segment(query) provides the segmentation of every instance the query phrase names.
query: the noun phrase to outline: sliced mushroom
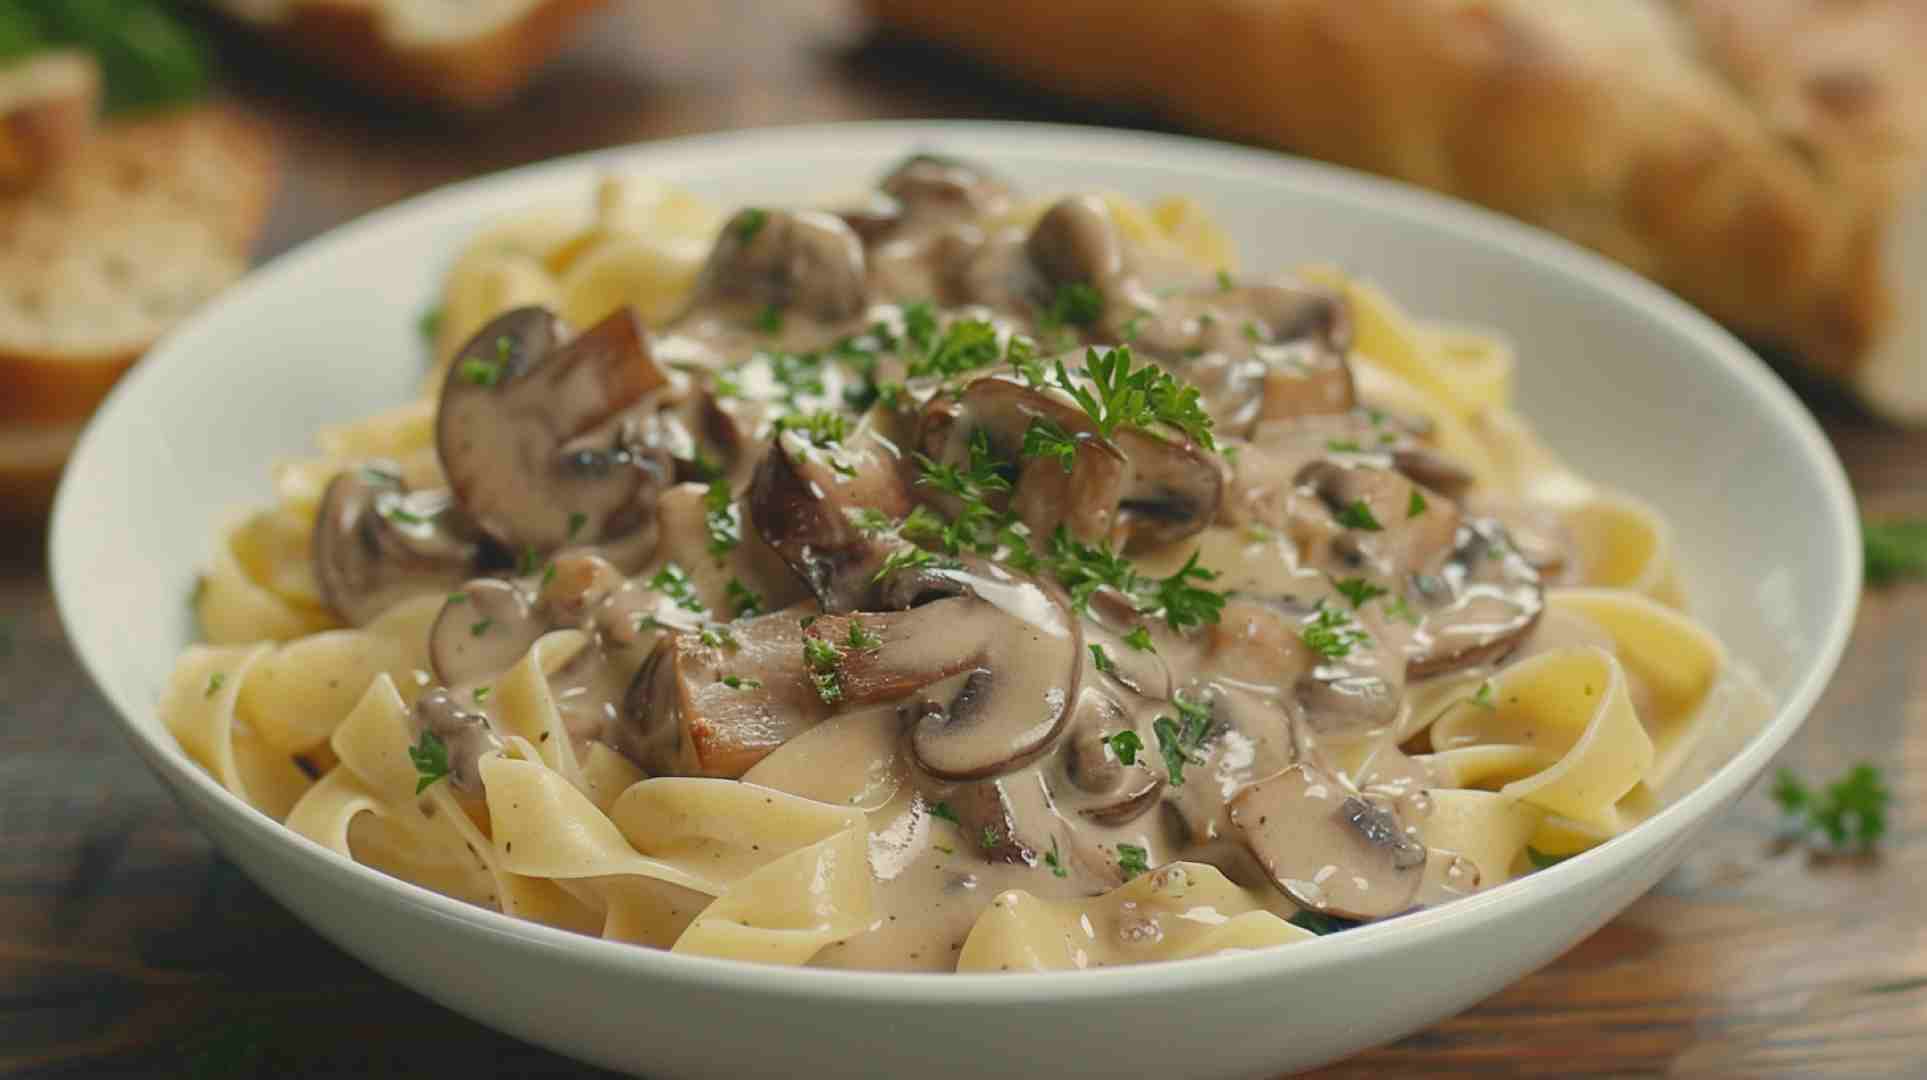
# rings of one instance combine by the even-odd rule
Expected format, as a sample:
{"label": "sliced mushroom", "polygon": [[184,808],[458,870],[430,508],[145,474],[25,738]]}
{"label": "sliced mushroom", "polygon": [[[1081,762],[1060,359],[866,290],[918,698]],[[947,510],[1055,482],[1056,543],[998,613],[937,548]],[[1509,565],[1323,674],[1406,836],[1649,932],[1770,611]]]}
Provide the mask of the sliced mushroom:
{"label": "sliced mushroom", "polygon": [[867,301],[866,266],[863,244],[848,223],[832,214],[809,210],[749,208],[738,212],[723,227],[699,279],[691,309],[721,304],[792,311],[822,322],[839,322],[860,315]]}
{"label": "sliced mushroom", "polygon": [[956,818],[963,840],[977,849],[988,861],[1035,866],[1044,852],[1051,851],[1050,840],[1058,819],[1047,810],[1048,797],[1036,798],[1042,791],[1018,791],[1012,789],[1036,784],[1036,778],[1020,775],[971,781],[951,789],[942,800]]}
{"label": "sliced mushroom", "polygon": [[411,492],[403,485],[398,468],[386,462],[372,462],[337,475],[325,490],[311,536],[314,571],[322,597],[335,612],[351,625],[363,625],[403,598],[429,592],[446,592],[478,570],[481,549],[470,528],[446,490]]}
{"label": "sliced mushroom", "polygon": [[1305,563],[1361,570],[1378,577],[1397,578],[1418,569],[1434,566],[1453,545],[1460,519],[1456,505],[1444,499],[1426,499],[1407,478],[1392,470],[1363,462],[1321,458],[1303,467],[1294,479],[1321,503],[1327,518],[1318,522],[1315,539],[1306,552]]}
{"label": "sliced mushroom", "polygon": [[820,722],[831,713],[811,681],[804,660],[802,620],[809,610],[794,608],[732,623],[730,641],[708,646],[694,633],[668,633],[658,643],[627,690],[619,723],[608,733],[614,747],[651,774],[737,778],[792,737]]}
{"label": "sliced mushroom", "polygon": [[546,553],[570,542],[609,544],[626,541],[644,556],[653,545],[652,514],[656,494],[674,473],[667,453],[646,444],[640,418],[624,411],[671,382],[671,375],[651,360],[643,331],[633,312],[624,309],[562,345],[560,322],[544,308],[523,308],[506,313],[484,327],[458,355],[445,384],[437,418],[437,451],[461,505],[488,534],[512,550]]}
{"label": "sliced mushroom", "polygon": [[1113,312],[1109,327],[1137,347],[1162,359],[1198,388],[1222,435],[1247,435],[1259,421],[1344,413],[1356,405],[1356,393],[1348,360],[1351,338],[1350,319],[1342,299],[1328,292],[1283,282],[1195,290],[1132,308],[1123,321]]}
{"label": "sliced mushroom", "polygon": [[489,678],[512,667],[550,626],[550,620],[537,610],[530,596],[514,583],[494,579],[472,580],[448,598],[431,629],[429,644],[430,661],[439,680],[447,684],[461,684]]}
{"label": "sliced mushroom", "polygon": [[414,715],[418,730],[435,735],[445,746],[449,783],[462,795],[476,799],[484,793],[478,763],[485,754],[502,752],[502,745],[485,714],[460,708],[446,687],[433,687],[424,692],[415,704]]}
{"label": "sliced mushroom", "polygon": [[1461,499],[1477,480],[1476,476],[1463,465],[1446,454],[1430,447],[1407,443],[1391,450],[1393,466],[1406,477],[1430,490],[1453,500]]}
{"label": "sliced mushroom", "polygon": [[[971,440],[981,431],[995,459],[1022,465],[1013,505],[1034,536],[1050,536],[1060,524],[1083,543],[1118,542],[1129,548],[1151,548],[1175,542],[1201,531],[1215,517],[1223,492],[1223,476],[1211,459],[1195,446],[1131,428],[1120,429],[1106,441],[1083,410],[1017,379],[995,375],[974,380],[954,399],[944,394],[932,399],[922,416],[917,440],[927,455],[945,464],[969,465]],[[1023,458],[1026,432],[1039,421],[1054,425],[1074,439],[1077,449],[1068,475],[1057,458]]]}
{"label": "sliced mushroom", "polygon": [[880,191],[861,204],[840,211],[840,215],[868,245],[897,237],[909,229],[928,229],[985,217],[999,212],[1009,201],[1010,190],[998,177],[974,163],[939,154],[918,153],[905,160],[880,182]]}
{"label": "sliced mushroom", "polygon": [[1478,664],[1493,664],[1518,647],[1536,624],[1544,609],[1544,590],[1539,574],[1511,543],[1503,527],[1491,519],[1471,519],[1458,528],[1452,553],[1436,574],[1413,574],[1410,593],[1425,616],[1407,649],[1409,677],[1419,679]]}
{"label": "sliced mushroom", "polygon": [[914,759],[929,775],[948,780],[978,779],[1019,768],[1043,753],[1064,727],[1079,690],[1083,650],[1081,624],[1061,591],[987,565],[972,569],[924,569],[918,580],[948,578],[961,591],[904,612],[823,617],[810,630],[832,643],[846,640],[851,619],[882,639],[878,648],[845,650],[834,667],[842,704],[863,704],[900,698],[923,688],[945,684],[947,697],[914,704],[909,741]]}
{"label": "sliced mushroom", "polygon": [[1230,819],[1269,878],[1297,904],[1318,911],[1356,919],[1384,918],[1411,908],[1424,875],[1426,848],[1408,835],[1396,815],[1365,800],[1331,776],[1302,762],[1244,788],[1229,803]]}
{"label": "sliced mushroom", "polygon": [[799,432],[779,434],[753,476],[747,503],[749,520],[761,538],[817,597],[824,611],[837,612],[876,607],[877,574],[891,553],[906,543],[869,523],[879,514],[893,526],[911,512],[908,490],[895,448],[880,438],[862,433],[835,447],[816,447]]}
{"label": "sliced mushroom", "polygon": [[[1165,778],[1152,770],[1155,740],[1138,731],[1128,714],[1110,695],[1087,685],[1082,691],[1074,719],[1058,755],[1068,784],[1059,789],[1064,804],[1098,825],[1113,827],[1128,824],[1153,808],[1165,786]],[[1125,764],[1108,740],[1127,730],[1137,735],[1144,748],[1133,755],[1133,764]]]}

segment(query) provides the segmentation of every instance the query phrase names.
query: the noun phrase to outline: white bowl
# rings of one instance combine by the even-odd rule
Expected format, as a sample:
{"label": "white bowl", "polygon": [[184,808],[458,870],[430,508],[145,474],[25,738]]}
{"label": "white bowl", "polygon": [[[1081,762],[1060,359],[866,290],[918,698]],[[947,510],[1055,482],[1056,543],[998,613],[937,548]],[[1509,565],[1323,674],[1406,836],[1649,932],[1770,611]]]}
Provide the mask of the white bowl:
{"label": "white bowl", "polygon": [[[1859,548],[1854,505],[1840,466],[1808,414],[1756,359],[1720,329],[1663,291],[1553,238],[1453,202],[1340,170],[1198,141],[1094,130],[995,124],[881,123],[748,132],[600,153],[461,185],[369,216],[268,265],[170,338],[112,396],[83,437],[59,493],[51,539],[52,573],[68,635],[152,768],[231,859],[320,933],[396,980],[510,1034],[613,1068],[676,1076],[1258,1075],[1322,1062],[1399,1037],[1472,1004],[1552,959],[1614,916],[1677,864],[1707,822],[1738,799],[1802,721],[1839,659],[1859,592]],[[1219,213],[1254,269],[1327,259],[1379,280],[1418,314],[1498,326],[1519,346],[1523,408],[1548,441],[1598,479],[1646,495],[1674,521],[1697,611],[1767,683],[1777,711],[1704,785],[1632,832],[1569,862],[1450,906],[1276,950],[1166,965],[1019,977],[854,973],[769,967],[674,955],[572,935],[466,906],[344,860],[249,809],[191,763],[156,718],[156,700],[176,653],[191,637],[187,597],[223,511],[270,496],[266,464],[307,449],[315,428],[403,401],[422,375],[415,321],[462,238],[499,215],[533,204],[587,198],[595,177],[609,170],[644,170],[723,204],[808,198],[861,185],[909,150],[933,147],[984,160],[1034,190],[1101,185],[1144,196],[1186,192]]]}

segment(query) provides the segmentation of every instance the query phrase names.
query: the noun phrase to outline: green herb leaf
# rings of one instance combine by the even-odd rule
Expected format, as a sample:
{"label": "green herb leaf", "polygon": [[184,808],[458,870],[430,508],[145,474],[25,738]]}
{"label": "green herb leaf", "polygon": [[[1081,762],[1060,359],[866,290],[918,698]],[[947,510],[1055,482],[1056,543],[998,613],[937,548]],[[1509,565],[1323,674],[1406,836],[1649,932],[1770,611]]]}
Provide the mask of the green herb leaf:
{"label": "green herb leaf", "polygon": [[1120,842],[1116,847],[1119,867],[1127,881],[1150,870],[1147,862],[1148,852],[1144,847]]}
{"label": "green herb leaf", "polygon": [[684,570],[675,562],[667,562],[648,582],[648,587],[668,597],[681,608],[699,614],[706,614],[708,609],[696,592],[692,581]]}
{"label": "green herb leaf", "polygon": [[1343,610],[1321,605],[1313,619],[1300,631],[1301,640],[1315,653],[1327,659],[1341,659],[1349,655],[1356,646],[1370,646],[1371,638],[1354,623],[1352,616]]}
{"label": "green herb leaf", "polygon": [[1842,777],[1818,791],[1812,789],[1790,770],[1780,769],[1772,794],[1786,812],[1796,818],[1801,832],[1818,829],[1836,847],[1854,846],[1869,847],[1886,832],[1886,813],[1892,796],[1883,783],[1879,770],[1870,764],[1862,763],[1853,767]]}
{"label": "green herb leaf", "polygon": [[1114,676],[1116,672],[1115,666],[1102,645],[1094,643],[1088,646],[1095,666],[1101,673]]}
{"label": "green herb leaf", "polygon": [[488,699],[493,690],[488,686],[477,686],[472,692],[473,700],[479,705],[484,704]]}
{"label": "green herb leaf", "polygon": [[764,608],[764,599],[739,578],[733,576],[724,589],[734,615],[739,618],[760,613]]}
{"label": "green herb leaf", "polygon": [[1352,577],[1343,579],[1333,579],[1333,586],[1343,595],[1355,610],[1362,608],[1364,604],[1375,598],[1387,595],[1389,590],[1362,577]]}
{"label": "green herb leaf", "polygon": [[424,730],[416,744],[408,749],[409,757],[418,774],[416,794],[420,794],[437,781],[447,776],[450,770],[446,746],[442,739],[433,732]]}
{"label": "green herb leaf", "polygon": [[883,640],[881,636],[865,627],[858,619],[852,617],[846,641],[849,648],[861,651],[873,650],[881,647]]}
{"label": "green herb leaf", "polygon": [[1322,936],[1353,928],[1357,923],[1310,909],[1302,909],[1286,921],[1318,935]]}
{"label": "green herb leaf", "polygon": [[1190,584],[1189,580],[1210,581],[1217,579],[1217,573],[1199,565],[1199,551],[1194,551],[1185,564],[1171,576],[1158,580],[1152,594],[1156,607],[1172,630],[1180,631],[1190,626],[1214,625],[1219,621],[1226,598],[1224,594]]}
{"label": "green herb leaf", "polygon": [[1101,737],[1100,741],[1111,749],[1121,763],[1127,766],[1135,765],[1137,756],[1143,749],[1142,741],[1135,731],[1126,730]]}
{"label": "green herb leaf", "polygon": [[1044,855],[1043,859],[1045,864],[1055,876],[1061,879],[1068,876],[1068,869],[1063,864],[1059,850],[1059,843],[1057,837],[1053,835],[1051,843],[1051,850]]}
{"label": "green herb leaf", "polygon": [[1025,434],[1021,452],[1024,457],[1033,458],[1055,457],[1059,461],[1066,475],[1073,472],[1077,449],[1075,440],[1059,426],[1048,419],[1039,418],[1032,421]]}
{"label": "green herb leaf", "polygon": [[1544,853],[1528,845],[1526,852],[1530,864],[1536,869],[1544,869],[1562,862],[1572,857],[1572,854],[1556,855]]}
{"label": "green herb leaf", "polygon": [[762,681],[753,677],[743,677],[732,674],[721,677],[719,681],[728,688],[740,690],[747,690],[760,689],[763,685]]}
{"label": "green herb leaf", "polygon": [[707,549],[711,556],[720,560],[737,547],[742,538],[741,519],[727,479],[719,477],[710,482],[704,498],[706,530],[708,534]]}
{"label": "green herb leaf", "polygon": [[767,211],[761,208],[752,207],[745,209],[738,214],[731,226],[740,241],[746,244],[754,238],[767,222],[769,216]]}
{"label": "green herb leaf", "polygon": [[1221,269],[1216,272],[1216,279],[1220,291],[1231,291],[1235,286],[1235,281],[1229,271]]}
{"label": "green herb leaf", "polygon": [[1406,517],[1410,519],[1421,515],[1426,512],[1428,504],[1421,490],[1415,486],[1412,490],[1409,497]]}
{"label": "green herb leaf", "polygon": [[1090,380],[1095,393],[1073,378],[1060,359],[1055,365],[1056,384],[1073,398],[1099,428],[1100,434],[1109,439],[1121,425],[1146,429],[1160,423],[1177,429],[1206,450],[1217,449],[1212,433],[1213,418],[1202,408],[1200,390],[1176,379],[1153,363],[1133,369],[1133,357],[1129,345],[1106,350],[1088,349],[1083,374]]}
{"label": "green herb leaf", "polygon": [[1103,296],[1097,289],[1085,282],[1062,284],[1056,290],[1042,320],[1045,326],[1059,326],[1063,325],[1090,326],[1101,317],[1104,306]]}
{"label": "green herb leaf", "polygon": [[471,624],[471,632],[472,636],[479,637],[484,636],[492,625],[494,620],[490,618],[485,617]]}
{"label": "green herb leaf", "polygon": [[959,819],[947,804],[947,802],[940,801],[931,805],[930,812],[932,816],[955,824],[959,823]]}
{"label": "green herb leaf", "polygon": [[1927,518],[1908,518],[1882,521],[1862,521],[1866,582],[1871,585],[1881,586],[1905,579],[1927,577]]}
{"label": "green herb leaf", "polygon": [[1383,526],[1375,517],[1368,504],[1362,499],[1358,499],[1341,509],[1336,515],[1337,522],[1346,528],[1364,531],[1376,532],[1383,530]]}
{"label": "green herb leaf", "polygon": [[417,320],[417,331],[423,339],[432,343],[438,338],[445,316],[445,310],[439,306],[433,306],[422,311]]}
{"label": "green herb leaf", "polygon": [[782,309],[774,304],[766,304],[757,314],[753,323],[754,328],[762,334],[777,334],[782,330],[784,319]]}
{"label": "green herb leaf", "polygon": [[209,675],[204,692],[204,697],[211,698],[222,689],[226,677],[224,673],[217,672]]}
{"label": "green herb leaf", "polygon": [[1472,704],[1490,710],[1496,710],[1496,703],[1494,699],[1495,687],[1491,679],[1482,681],[1479,687],[1470,700]]}
{"label": "green herb leaf", "polygon": [[1127,646],[1137,651],[1156,653],[1155,645],[1146,626],[1138,626],[1124,636],[1123,640]]}

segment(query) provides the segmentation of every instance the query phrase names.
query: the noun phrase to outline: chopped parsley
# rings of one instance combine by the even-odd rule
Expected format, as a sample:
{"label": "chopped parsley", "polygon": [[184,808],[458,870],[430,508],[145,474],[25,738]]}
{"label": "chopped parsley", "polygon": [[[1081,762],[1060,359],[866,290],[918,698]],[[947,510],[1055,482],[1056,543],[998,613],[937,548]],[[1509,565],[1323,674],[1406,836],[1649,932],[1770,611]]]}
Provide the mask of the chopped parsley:
{"label": "chopped parsley", "polygon": [[1045,418],[1036,418],[1025,432],[1021,453],[1028,458],[1056,458],[1067,475],[1073,472],[1077,449],[1076,440],[1057,424]]}
{"label": "chopped parsley", "polygon": [[704,497],[706,530],[708,534],[708,551],[714,558],[721,559],[741,543],[742,535],[740,514],[734,502],[730,487],[726,479],[719,477],[711,481]]}
{"label": "chopped parsley", "polygon": [[399,488],[403,479],[397,471],[383,466],[370,463],[362,465],[361,471],[365,480],[371,483]]}
{"label": "chopped parsley", "polygon": [[1491,679],[1482,681],[1479,687],[1470,699],[1472,704],[1490,710],[1496,710],[1495,693],[1495,687]]}
{"label": "chopped parsley", "polygon": [[867,535],[878,535],[890,531],[894,526],[889,516],[878,510],[868,507],[855,507],[845,509],[846,518],[861,532]]}
{"label": "chopped parsley", "polygon": [[587,522],[587,515],[579,511],[573,511],[568,515],[567,530],[567,538],[573,541],[585,526]]}
{"label": "chopped parsley", "polygon": [[492,692],[491,686],[478,686],[472,692],[473,699],[479,705],[484,704],[487,700]]}
{"label": "chopped parsley", "polygon": [[1136,764],[1137,755],[1143,750],[1142,739],[1134,731],[1127,730],[1101,737],[1100,742],[1109,747],[1123,765],[1131,766]]}
{"label": "chopped parsley", "polygon": [[1841,778],[1819,790],[1810,787],[1789,769],[1780,769],[1771,795],[1787,814],[1794,818],[1801,834],[1817,829],[1837,848],[1851,844],[1866,848],[1886,833],[1886,816],[1891,794],[1883,782],[1879,770],[1870,764],[1863,763],[1854,766]]}
{"label": "chopped parsley", "polygon": [[732,631],[725,626],[717,625],[703,628],[699,633],[699,640],[703,645],[713,648],[720,648],[727,647],[731,649],[737,648],[739,644]]}
{"label": "chopped parsley", "polygon": [[1235,286],[1235,281],[1229,271],[1221,269],[1216,272],[1217,283],[1221,291],[1231,291]]}
{"label": "chopped parsley", "polygon": [[911,546],[906,546],[891,552],[874,576],[871,581],[881,581],[901,570],[928,567],[943,561],[939,556],[929,551]]}
{"label": "chopped parsley", "polygon": [[721,677],[719,682],[730,689],[741,690],[752,690],[762,688],[763,684],[761,680],[751,677],[744,677],[732,674]]}
{"label": "chopped parsley", "polygon": [[420,526],[430,524],[439,513],[433,513],[426,515],[417,514],[395,505],[383,506],[380,512],[381,516],[385,519],[405,525]]}
{"label": "chopped parsley", "polygon": [[1408,519],[1417,517],[1426,512],[1428,504],[1421,490],[1415,486],[1412,490],[1409,497],[1406,516]]}
{"label": "chopped parsley", "polygon": [[1327,450],[1336,453],[1362,453],[1362,448],[1355,440],[1345,439],[1333,439],[1326,442]]}
{"label": "chopped parsley", "polygon": [[1137,626],[1122,638],[1125,644],[1136,651],[1156,653],[1156,649],[1147,626]]}
{"label": "chopped parsley", "polygon": [[225,674],[217,672],[209,675],[204,692],[204,697],[211,698],[222,689],[225,682]]}
{"label": "chopped parsley", "polygon": [[1412,609],[1403,596],[1398,596],[1386,602],[1385,608],[1388,615],[1395,619],[1415,626],[1420,624],[1422,617]]}
{"label": "chopped parsley", "polygon": [[1866,582],[1877,587],[1908,578],[1927,578],[1927,517],[1874,521],[1862,521]]}
{"label": "chopped parsley", "polygon": [[757,313],[752,324],[756,330],[765,334],[776,334],[782,330],[784,319],[782,309],[774,304],[767,304]]}
{"label": "chopped parsley", "polygon": [[997,364],[1005,352],[999,345],[997,329],[992,323],[981,319],[961,319],[951,323],[939,336],[932,330],[923,356],[910,359],[905,372],[910,377],[934,376],[946,378]]}
{"label": "chopped parsley", "polygon": [[793,414],[781,417],[776,422],[777,432],[797,431],[816,447],[827,447],[841,443],[848,435],[848,417],[841,413],[828,410],[820,410],[804,414]]}
{"label": "chopped parsley", "polygon": [[858,619],[852,617],[846,639],[847,647],[861,651],[873,650],[881,647],[883,640],[881,636],[865,627]]}
{"label": "chopped parsley", "polygon": [[1057,288],[1041,320],[1047,326],[1060,326],[1064,325],[1091,326],[1101,317],[1104,306],[1103,295],[1089,283],[1076,282],[1062,285]]}
{"label": "chopped parsley", "polygon": [[1336,519],[1340,525],[1350,529],[1373,532],[1382,531],[1384,527],[1376,518],[1368,504],[1362,499],[1357,499],[1337,512]]}
{"label": "chopped parsley", "polygon": [[762,611],[764,606],[764,599],[739,578],[733,576],[726,586],[725,593],[735,617],[743,617],[756,614]]}
{"label": "chopped parsley", "polygon": [[485,617],[473,623],[470,628],[472,636],[479,637],[484,636],[492,625],[494,620],[491,618]]}
{"label": "chopped parsley", "polygon": [[1263,329],[1256,321],[1248,320],[1242,324],[1242,334],[1247,340],[1255,344],[1262,344],[1266,341]]}
{"label": "chopped parsley", "polygon": [[1060,857],[1058,837],[1052,836],[1051,850],[1043,855],[1043,861],[1055,876],[1061,879],[1068,876],[1068,870]]}
{"label": "chopped parsley", "polygon": [[438,338],[444,322],[445,312],[441,306],[431,306],[421,312],[417,320],[417,330],[421,337],[427,341],[432,342]]}
{"label": "chopped parsley", "polygon": [[1333,584],[1337,591],[1344,596],[1354,609],[1361,609],[1366,603],[1375,598],[1387,595],[1389,590],[1362,577],[1353,577],[1342,579],[1334,579]]}
{"label": "chopped parsley", "polygon": [[1087,350],[1085,367],[1081,370],[1093,386],[1089,390],[1073,378],[1060,359],[1055,366],[1056,384],[1073,398],[1099,428],[1100,434],[1109,439],[1120,426],[1148,429],[1160,423],[1176,429],[1208,451],[1217,449],[1212,434],[1213,418],[1202,408],[1200,392],[1151,362],[1134,369],[1131,347],[1123,345],[1100,352],[1096,347]]}
{"label": "chopped parsley", "polygon": [[930,810],[931,816],[956,824],[959,820],[946,802],[940,801],[932,804]]}
{"label": "chopped parsley", "polygon": [[676,562],[668,562],[649,580],[648,587],[668,597],[679,607],[698,614],[707,614],[708,608],[696,593],[693,583],[685,571]]}
{"label": "chopped parsley", "polygon": [[1116,671],[1115,665],[1102,645],[1094,643],[1089,646],[1094,666],[1103,674],[1115,676]]}
{"label": "chopped parsley", "polygon": [[1153,727],[1172,787],[1184,784],[1183,769],[1187,764],[1203,764],[1201,750],[1210,733],[1212,722],[1211,709],[1208,703],[1188,701],[1181,693],[1174,696],[1182,721],[1178,721],[1164,715],[1153,721]]}
{"label": "chopped parsley", "polygon": [[1305,645],[1315,653],[1327,659],[1341,659],[1349,655],[1357,645],[1370,646],[1370,636],[1358,627],[1349,613],[1334,607],[1327,607],[1321,603],[1312,621],[1303,627],[1300,636]]}
{"label": "chopped parsley", "polygon": [[767,222],[769,216],[767,211],[761,208],[751,207],[740,212],[731,226],[740,241],[746,244],[757,235]]}
{"label": "chopped parsley", "polygon": [[1144,847],[1120,842],[1116,847],[1119,867],[1127,881],[1148,871],[1149,867],[1147,862],[1148,852]]}
{"label": "chopped parsley", "polygon": [[843,694],[836,667],[844,657],[843,651],[834,643],[819,637],[805,635],[803,641],[803,654],[813,684],[821,700],[827,704],[834,704],[842,700]]}
{"label": "chopped parsley", "polygon": [[985,825],[982,830],[980,841],[982,847],[986,849],[995,848],[999,842],[995,826]]}
{"label": "chopped parsley", "polygon": [[1199,551],[1194,551],[1187,562],[1172,575],[1157,581],[1152,594],[1156,607],[1172,630],[1182,630],[1186,627],[1218,623],[1225,601],[1225,594],[1189,584],[1189,580],[1212,581],[1218,577],[1217,573],[1199,565]]}
{"label": "chopped parsley", "polygon": [[928,352],[935,341],[939,323],[932,305],[926,301],[918,301],[903,306],[901,310],[905,338],[918,349]]}
{"label": "chopped parsley", "polygon": [[416,795],[420,794],[430,786],[450,773],[446,745],[440,737],[431,731],[423,730],[418,742],[407,751],[418,776]]}
{"label": "chopped parsley", "polygon": [[475,358],[469,358],[462,361],[458,369],[461,378],[474,385],[486,387],[493,387],[501,378],[502,370],[500,366],[486,360]]}

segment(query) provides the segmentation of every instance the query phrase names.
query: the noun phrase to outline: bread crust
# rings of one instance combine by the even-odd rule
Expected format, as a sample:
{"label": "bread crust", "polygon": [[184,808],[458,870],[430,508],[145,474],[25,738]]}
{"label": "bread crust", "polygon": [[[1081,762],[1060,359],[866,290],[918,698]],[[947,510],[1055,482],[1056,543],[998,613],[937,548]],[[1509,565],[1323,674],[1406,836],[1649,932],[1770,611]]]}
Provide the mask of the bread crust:
{"label": "bread crust", "polygon": [[91,57],[81,52],[61,51],[36,55],[0,70],[0,194],[21,191],[39,182],[75,155],[93,133],[103,88],[98,65]]}
{"label": "bread crust", "polygon": [[[115,232],[156,213],[174,214],[216,250],[198,255],[219,263],[206,271],[209,292],[239,276],[263,227],[278,179],[276,150],[262,126],[230,108],[209,105],[108,125],[79,154],[32,192],[0,201],[0,278],[0,290],[32,285],[68,256],[111,241]],[[17,321],[0,327],[0,425],[54,425],[84,420],[127,368],[172,326],[172,319],[152,319],[125,334],[87,342],[62,341],[55,334],[35,334]]]}
{"label": "bread crust", "polygon": [[1901,197],[1922,179],[1927,114],[1927,0],[1652,0],[1559,4],[1530,0],[1094,0],[866,1],[873,15],[902,30],[982,56],[1054,90],[1091,98],[1133,101],[1200,127],[1415,182],[1492,206],[1575,239],[1661,282],[1752,339],[1789,348],[1823,374],[1851,381],[1896,318],[1881,242]]}
{"label": "bread crust", "polygon": [[423,103],[474,109],[498,103],[518,90],[559,47],[565,34],[580,17],[605,4],[608,0],[541,0],[512,18],[475,35],[445,42],[415,43],[396,41],[390,34],[379,3],[368,0],[295,0],[273,16],[249,15],[243,9],[260,7],[237,0],[216,0],[219,5],[244,18],[277,45],[334,74],[386,96]]}

